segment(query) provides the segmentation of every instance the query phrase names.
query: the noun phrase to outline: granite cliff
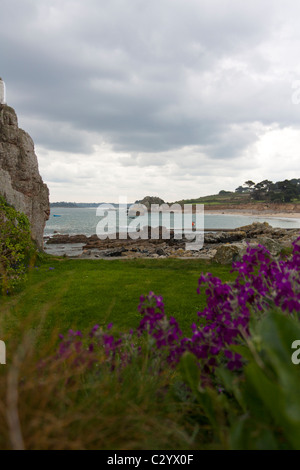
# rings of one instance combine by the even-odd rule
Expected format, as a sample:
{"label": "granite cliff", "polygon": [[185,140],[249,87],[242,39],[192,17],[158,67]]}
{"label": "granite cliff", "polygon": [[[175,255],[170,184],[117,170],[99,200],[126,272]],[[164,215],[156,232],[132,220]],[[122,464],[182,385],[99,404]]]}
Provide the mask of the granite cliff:
{"label": "granite cliff", "polygon": [[0,104],[0,193],[6,200],[11,205],[17,210],[26,214],[30,222],[32,237],[36,242],[39,249],[43,249],[43,234],[46,221],[49,217],[50,212],[49,201],[49,191],[47,185],[43,181],[39,173],[37,157],[34,150],[34,144],[30,136],[24,131],[18,127],[18,121],[16,113],[14,109],[4,104]]}

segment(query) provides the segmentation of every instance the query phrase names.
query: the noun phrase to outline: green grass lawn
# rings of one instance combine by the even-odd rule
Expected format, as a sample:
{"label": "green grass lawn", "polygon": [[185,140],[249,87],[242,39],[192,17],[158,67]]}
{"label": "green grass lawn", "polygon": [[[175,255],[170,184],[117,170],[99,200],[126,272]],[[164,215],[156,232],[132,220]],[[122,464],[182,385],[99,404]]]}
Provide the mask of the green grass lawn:
{"label": "green grass lawn", "polygon": [[[177,384],[181,375],[169,367],[162,371],[157,360],[147,353],[136,357],[130,365],[121,370],[109,368],[109,363],[101,350],[97,350],[97,363],[91,371],[87,366],[73,368],[72,362],[60,360],[56,357],[59,333],[65,334],[70,329],[88,331],[96,324],[104,326],[113,321],[115,327],[113,334],[137,327],[141,317],[137,310],[140,296],[151,291],[163,296],[167,315],[175,316],[184,332],[190,334],[190,325],[197,320],[197,311],[205,307],[205,295],[197,295],[198,280],[202,272],[211,272],[225,281],[233,279],[236,275],[229,273],[232,268],[208,264],[203,261],[182,259],[94,260],[72,260],[61,258],[47,257],[37,268],[31,269],[28,280],[21,290],[10,296],[0,298],[0,339],[5,341],[7,366],[0,368],[0,449],[7,449],[184,449],[204,448],[207,442],[207,424],[190,409],[191,405],[175,394],[181,393]],[[22,441],[15,439],[15,421],[16,405],[18,409]],[[144,347],[148,344],[145,338]]]}
{"label": "green grass lawn", "polygon": [[234,279],[234,274],[230,273],[231,267],[208,264],[202,261],[178,259],[166,260],[69,260],[54,257],[48,259],[30,271],[28,281],[21,291],[10,297],[1,297],[1,339],[17,341],[25,331],[39,329],[39,341],[43,346],[60,333],[66,333],[69,328],[85,331],[96,324],[104,326],[111,322],[120,330],[138,327],[140,316],[137,310],[140,295],[151,292],[163,296],[167,315],[175,316],[184,332],[190,334],[190,326],[197,318],[197,311],[205,307],[205,295],[197,295],[198,280],[202,272],[210,272],[225,281]]}
{"label": "green grass lawn", "polygon": [[[96,324],[105,326],[112,321],[115,325],[114,334],[137,327],[141,318],[137,310],[140,295],[152,291],[163,296],[167,315],[175,316],[185,333],[190,334],[190,325],[197,320],[197,312],[206,306],[206,294],[197,295],[198,280],[202,272],[210,272],[224,282],[234,280],[236,274],[231,272],[231,267],[217,265],[195,259],[73,260],[46,256],[39,266],[31,269],[27,283],[14,295],[0,298],[0,338],[6,342],[7,366],[0,367],[0,449],[27,449],[50,450],[63,449],[134,450],[271,449],[299,448],[294,429],[299,433],[298,423],[286,405],[289,389],[282,386],[282,377],[297,388],[299,374],[290,362],[290,347],[297,325],[292,318],[285,328],[286,317],[276,311],[273,315],[273,320],[266,316],[260,331],[254,315],[252,325],[256,338],[245,341],[240,349],[251,363],[236,375],[223,367],[225,357],[219,358],[220,367],[204,376],[190,353],[185,354],[177,366],[172,368],[162,349],[158,349],[151,335],[125,337],[120,351],[106,352],[101,335],[92,339],[85,337],[77,338],[65,355],[57,356],[58,333],[66,333],[69,328],[86,331]],[[296,391],[292,397],[297,412]],[[270,344],[266,350],[261,350],[261,344]],[[86,349],[91,340],[95,348]],[[260,332],[267,332],[263,341]],[[282,368],[279,375],[278,363]]]}

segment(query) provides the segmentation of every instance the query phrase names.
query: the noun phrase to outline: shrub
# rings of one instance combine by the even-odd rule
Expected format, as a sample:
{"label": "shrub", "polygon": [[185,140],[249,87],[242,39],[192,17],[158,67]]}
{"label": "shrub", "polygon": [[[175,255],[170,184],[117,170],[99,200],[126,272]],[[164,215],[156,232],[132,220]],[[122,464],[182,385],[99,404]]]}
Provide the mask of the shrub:
{"label": "shrub", "polygon": [[18,212],[12,207],[7,204],[4,198],[0,195],[0,288],[3,293],[9,293],[21,282],[25,279],[26,275],[27,266],[36,252],[34,244],[31,238],[30,225],[27,217],[22,213]]}

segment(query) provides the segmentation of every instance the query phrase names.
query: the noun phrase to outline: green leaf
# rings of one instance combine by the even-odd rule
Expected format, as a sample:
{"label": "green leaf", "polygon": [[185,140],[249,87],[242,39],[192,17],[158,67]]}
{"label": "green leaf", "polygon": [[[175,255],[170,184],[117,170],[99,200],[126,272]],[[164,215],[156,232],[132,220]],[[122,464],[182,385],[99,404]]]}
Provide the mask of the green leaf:
{"label": "green leaf", "polygon": [[236,353],[240,354],[244,359],[251,361],[253,358],[252,354],[248,347],[241,345],[230,345],[229,349]]}

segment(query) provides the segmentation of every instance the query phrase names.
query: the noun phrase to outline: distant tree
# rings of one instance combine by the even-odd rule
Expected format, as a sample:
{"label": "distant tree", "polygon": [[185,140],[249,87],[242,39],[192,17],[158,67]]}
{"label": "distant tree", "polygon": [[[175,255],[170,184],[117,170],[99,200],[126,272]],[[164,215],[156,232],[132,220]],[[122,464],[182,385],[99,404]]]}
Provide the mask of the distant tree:
{"label": "distant tree", "polygon": [[255,185],[253,189],[253,198],[257,200],[261,200],[268,199],[269,194],[274,184],[272,181],[266,179],[256,184]]}
{"label": "distant tree", "polygon": [[233,193],[230,191],[222,190],[217,194],[222,195],[228,195]]}
{"label": "distant tree", "polygon": [[274,183],[267,179],[255,184],[252,195],[255,200],[264,200],[274,202],[291,202],[295,198],[300,197],[300,179],[294,179],[292,180],[287,180],[281,181]]}
{"label": "distant tree", "polygon": [[300,193],[298,186],[298,185],[288,180],[284,180],[284,181],[279,182],[278,181],[277,186],[281,194],[282,200],[284,202],[291,202],[292,200],[293,199],[298,197]]}
{"label": "distant tree", "polygon": [[244,184],[249,187],[249,189],[253,187],[255,184],[252,180],[249,180],[244,183]]}
{"label": "distant tree", "polygon": [[77,204],[72,202],[68,202],[63,201],[59,202],[50,203],[50,207],[77,207]]}
{"label": "distant tree", "polygon": [[236,191],[234,192],[239,193],[243,193],[247,192],[248,189],[243,187],[244,186],[240,186],[234,190]]}

